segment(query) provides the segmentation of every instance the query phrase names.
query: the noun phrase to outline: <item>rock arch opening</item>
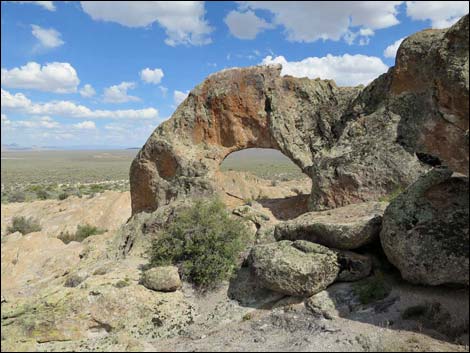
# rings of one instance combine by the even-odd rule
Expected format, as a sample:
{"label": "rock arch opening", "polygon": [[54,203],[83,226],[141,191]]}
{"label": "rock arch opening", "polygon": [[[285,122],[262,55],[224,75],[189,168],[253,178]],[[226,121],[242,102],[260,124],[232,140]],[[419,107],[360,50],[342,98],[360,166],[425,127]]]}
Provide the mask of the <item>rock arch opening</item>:
{"label": "rock arch opening", "polygon": [[217,178],[220,186],[224,193],[224,199],[230,206],[255,201],[271,211],[276,218],[284,220],[293,218],[307,211],[308,207],[308,200],[311,190],[311,180],[292,160],[277,149],[259,148],[248,148],[229,153],[220,164],[220,172]]}

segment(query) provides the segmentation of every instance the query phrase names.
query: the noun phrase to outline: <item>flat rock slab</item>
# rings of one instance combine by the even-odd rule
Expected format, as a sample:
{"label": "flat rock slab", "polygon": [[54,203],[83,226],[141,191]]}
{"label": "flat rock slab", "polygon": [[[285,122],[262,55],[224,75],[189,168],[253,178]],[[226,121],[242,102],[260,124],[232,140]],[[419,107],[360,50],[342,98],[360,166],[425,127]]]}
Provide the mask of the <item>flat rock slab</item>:
{"label": "flat rock slab", "polygon": [[250,262],[256,276],[263,286],[274,291],[288,295],[303,296],[310,296],[322,290],[335,281],[339,272],[336,253],[323,246],[305,241],[281,241],[274,243],[255,246],[252,250],[250,256]]}
{"label": "flat rock slab", "polygon": [[347,250],[358,248],[371,242],[377,238],[380,232],[382,220],[382,216],[388,204],[385,202],[364,202],[366,203],[355,204],[330,210],[317,212],[308,212],[292,220],[277,224],[275,230],[275,236],[277,240],[305,240],[324,245],[328,247]]}

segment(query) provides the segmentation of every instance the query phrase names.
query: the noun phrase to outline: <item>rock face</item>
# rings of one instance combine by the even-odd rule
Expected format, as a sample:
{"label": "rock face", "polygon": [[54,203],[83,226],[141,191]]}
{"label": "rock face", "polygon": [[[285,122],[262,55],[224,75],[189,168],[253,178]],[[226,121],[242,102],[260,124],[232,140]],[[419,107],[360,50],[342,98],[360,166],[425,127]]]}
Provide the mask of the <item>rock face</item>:
{"label": "rock face", "polygon": [[275,230],[275,236],[277,240],[305,240],[324,245],[332,248],[343,249],[353,249],[358,248],[372,241],[377,238],[380,232],[383,212],[388,204],[385,202],[366,202],[366,203],[351,205],[326,211],[316,212],[308,212],[292,220],[277,224]]}
{"label": "rock face", "polygon": [[389,107],[402,117],[398,128],[399,140],[407,149],[436,157],[453,170],[468,175],[469,169],[469,138],[468,134],[469,124],[469,16],[467,15],[450,28],[443,30],[428,30],[417,33],[404,40],[398,51],[396,65],[391,74],[390,90],[391,96]]}
{"label": "rock face", "polygon": [[463,284],[469,285],[469,199],[468,178],[460,177],[452,177],[452,172],[444,168],[436,168],[421,178],[395,199],[391,203],[385,212],[383,220],[383,228],[380,235],[383,248],[389,260],[400,270],[402,277],[411,282],[420,284],[435,285],[450,283]]}
{"label": "rock face", "polygon": [[181,287],[181,282],[177,267],[171,266],[164,266],[162,267],[156,267],[145,271],[142,275],[142,283],[146,288],[151,289],[157,291],[170,292],[175,291]]}
{"label": "rock face", "polygon": [[250,262],[256,276],[263,286],[274,291],[289,295],[302,296],[310,296],[319,292],[335,281],[339,271],[336,254],[327,248],[320,245],[304,241],[281,241],[274,243],[255,246],[250,255]]}

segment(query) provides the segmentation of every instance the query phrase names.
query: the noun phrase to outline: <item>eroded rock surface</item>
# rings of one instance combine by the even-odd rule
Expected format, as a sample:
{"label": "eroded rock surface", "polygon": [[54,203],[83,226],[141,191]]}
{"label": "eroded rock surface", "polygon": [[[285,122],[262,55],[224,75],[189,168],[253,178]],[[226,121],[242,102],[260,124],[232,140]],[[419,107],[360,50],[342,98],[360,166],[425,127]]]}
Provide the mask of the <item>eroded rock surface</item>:
{"label": "eroded rock surface", "polygon": [[450,283],[463,284],[469,285],[469,199],[468,178],[462,177],[452,177],[452,172],[444,168],[436,168],[421,178],[395,199],[386,210],[383,219],[383,227],[380,235],[382,246],[388,258],[400,271],[403,278],[411,282],[420,284],[435,285]]}
{"label": "eroded rock surface", "polygon": [[250,262],[253,270],[256,276],[265,287],[274,291],[289,295],[306,296],[310,296],[319,292],[335,281],[339,271],[336,254],[324,246],[304,241],[290,242],[292,241],[281,241],[274,243],[255,246],[250,255]]}
{"label": "eroded rock surface", "polygon": [[356,204],[325,211],[305,213],[295,219],[277,224],[275,230],[275,237],[279,240],[305,240],[324,245],[332,248],[343,249],[355,249],[369,243],[378,238],[380,232],[383,213],[388,203],[384,202],[366,202],[368,203]]}

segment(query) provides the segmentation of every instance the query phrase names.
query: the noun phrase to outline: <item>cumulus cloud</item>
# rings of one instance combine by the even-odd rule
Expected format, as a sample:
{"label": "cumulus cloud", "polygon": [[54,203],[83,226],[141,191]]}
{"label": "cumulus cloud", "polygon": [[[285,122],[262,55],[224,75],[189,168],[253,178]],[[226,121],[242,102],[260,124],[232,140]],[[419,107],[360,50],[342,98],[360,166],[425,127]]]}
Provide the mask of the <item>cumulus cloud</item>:
{"label": "cumulus cloud", "polygon": [[89,121],[84,121],[73,125],[74,128],[81,129],[95,129],[96,127],[95,122],[93,121],[91,121],[87,120]]}
{"label": "cumulus cloud", "polygon": [[177,106],[179,105],[185,100],[189,93],[189,91],[184,92],[177,90],[175,90],[173,96],[175,105]]}
{"label": "cumulus cloud", "polygon": [[95,89],[89,84],[85,84],[83,87],[79,92],[82,97],[89,98],[95,95],[96,93]]}
{"label": "cumulus cloud", "polygon": [[249,10],[245,12],[232,11],[226,16],[224,20],[228,27],[232,35],[240,39],[254,39],[258,34],[260,32],[266,29],[273,28],[273,25],[267,23],[263,18],[259,18],[253,11]]}
{"label": "cumulus cloud", "polygon": [[406,14],[414,20],[430,20],[433,28],[446,28],[451,26],[463,16],[469,12],[469,1],[406,1]]}
{"label": "cumulus cloud", "polygon": [[123,103],[131,101],[139,101],[140,99],[135,96],[128,95],[127,92],[130,89],[135,89],[135,82],[122,82],[118,85],[114,85],[110,87],[105,88],[103,98],[104,102],[113,103]]}
{"label": "cumulus cloud", "polygon": [[19,68],[14,68],[10,70],[1,68],[1,81],[3,86],[13,88],[32,89],[49,92],[58,93],[72,93],[77,91],[77,87],[80,82],[76,71],[71,64],[58,62],[48,63],[43,66],[35,62],[30,62]]}
{"label": "cumulus cloud", "polygon": [[262,60],[262,65],[277,64],[282,64],[282,75],[291,75],[297,77],[303,77],[327,79],[333,79],[339,86],[355,86],[361,84],[367,84],[381,74],[388,70],[388,66],[384,64],[380,58],[362,55],[359,54],[355,55],[345,54],[341,56],[334,56],[330,54],[324,57],[309,57],[299,61],[288,61],[282,56],[273,57],[269,55]]}
{"label": "cumulus cloud", "polygon": [[[239,10],[244,11],[250,11],[260,10],[269,11],[273,17],[272,24],[283,27],[288,40],[294,42],[313,42],[317,40],[332,40],[336,41],[344,38],[349,41],[357,39],[363,43],[373,34],[375,30],[389,27],[398,24],[397,13],[401,1],[387,1],[377,2],[365,1],[343,2],[317,1],[313,2],[291,1],[244,1],[239,3]],[[257,22],[253,21],[244,23],[248,27],[243,30],[249,33],[256,33]],[[350,28],[360,28],[355,31]]]}
{"label": "cumulus cloud", "polygon": [[32,27],[32,32],[33,36],[37,38],[42,46],[48,48],[53,48],[61,46],[65,43],[61,38],[61,33],[56,30],[52,28],[46,29],[34,24],[30,27]]}
{"label": "cumulus cloud", "polygon": [[160,83],[164,75],[162,69],[158,68],[152,69],[148,68],[144,68],[146,69],[141,70],[140,75],[141,79],[145,82],[148,83],[156,84]]}
{"label": "cumulus cloud", "polygon": [[138,110],[129,109],[127,110],[93,110],[85,106],[76,104],[69,101],[54,101],[43,103],[34,103],[22,93],[13,94],[1,88],[1,106],[2,112],[12,111],[34,115],[39,115],[58,116],[66,118],[97,119],[154,119],[158,118],[158,110],[154,108],[146,108]]}
{"label": "cumulus cloud", "polygon": [[26,4],[34,4],[42,7],[47,10],[51,11],[55,11],[56,9],[53,3],[53,1],[11,1],[15,3]]}
{"label": "cumulus cloud", "polygon": [[387,47],[384,51],[383,55],[387,58],[393,58],[395,57],[399,47],[402,42],[406,37],[404,37],[399,39],[392,44]]}
{"label": "cumulus cloud", "polygon": [[182,44],[193,45],[200,45],[207,44],[211,42],[209,35],[213,30],[205,19],[204,1],[154,1],[150,2],[144,1],[121,1],[117,2],[105,1],[82,1],[81,4],[83,10],[95,20],[115,22],[128,27],[146,27],[156,22],[165,29],[167,37],[165,43],[171,46]]}
{"label": "cumulus cloud", "polygon": [[11,121],[11,126],[15,127],[36,128],[55,129],[59,127],[60,127],[60,123],[59,123],[48,116],[45,116],[41,117],[37,117],[30,120],[21,120]]}

